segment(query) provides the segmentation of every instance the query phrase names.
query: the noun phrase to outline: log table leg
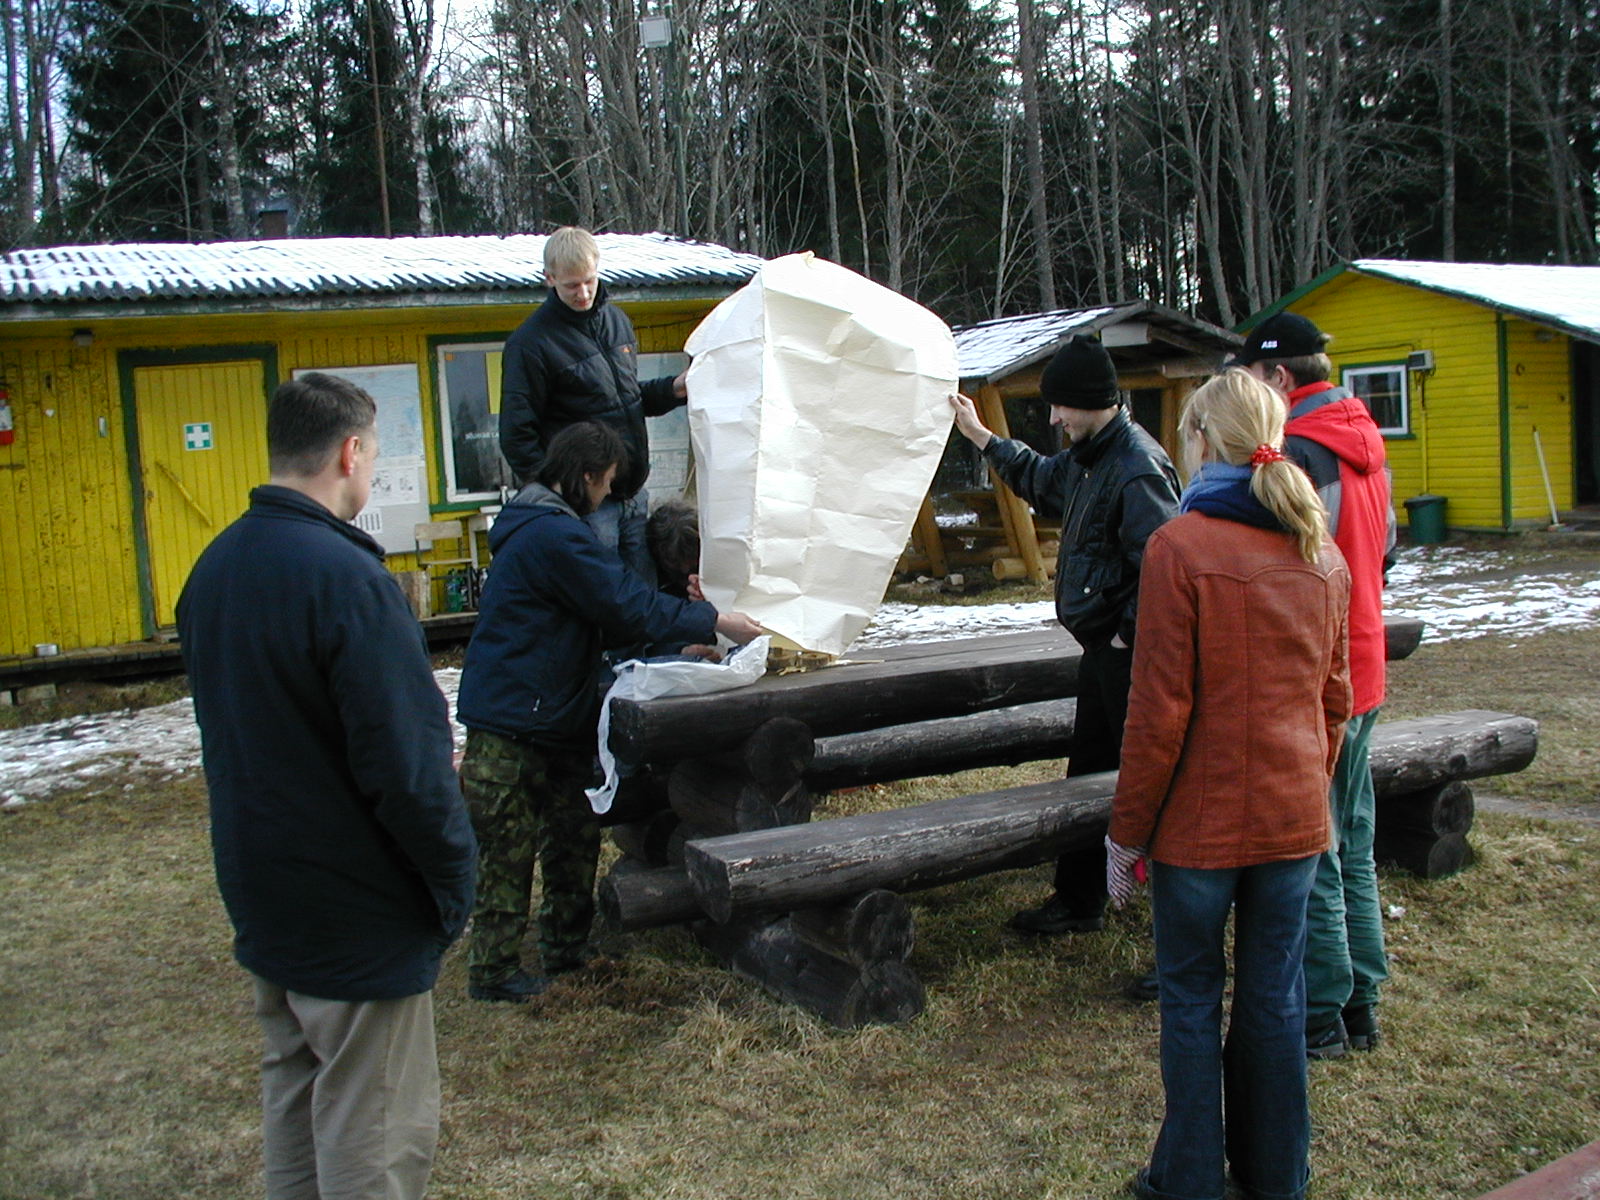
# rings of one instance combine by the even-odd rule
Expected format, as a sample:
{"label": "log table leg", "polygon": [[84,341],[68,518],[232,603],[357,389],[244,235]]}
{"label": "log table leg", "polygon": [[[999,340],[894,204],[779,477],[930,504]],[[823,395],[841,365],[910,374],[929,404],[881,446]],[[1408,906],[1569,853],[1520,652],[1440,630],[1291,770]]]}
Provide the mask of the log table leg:
{"label": "log table leg", "polygon": [[1374,855],[1378,862],[1395,865],[1425,879],[1436,879],[1456,873],[1471,863],[1474,856],[1466,837],[1475,818],[1475,803],[1471,787],[1458,779],[1411,793],[1381,796],[1377,807]]}
{"label": "log table leg", "polygon": [[873,891],[838,905],[768,921],[742,918],[724,925],[705,920],[696,928],[701,941],[739,973],[756,982],[777,997],[803,1007],[836,1028],[850,1029],[872,1024],[904,1022],[920,1014],[925,1005],[925,988],[906,960],[912,945],[913,920],[904,899],[889,891]]}

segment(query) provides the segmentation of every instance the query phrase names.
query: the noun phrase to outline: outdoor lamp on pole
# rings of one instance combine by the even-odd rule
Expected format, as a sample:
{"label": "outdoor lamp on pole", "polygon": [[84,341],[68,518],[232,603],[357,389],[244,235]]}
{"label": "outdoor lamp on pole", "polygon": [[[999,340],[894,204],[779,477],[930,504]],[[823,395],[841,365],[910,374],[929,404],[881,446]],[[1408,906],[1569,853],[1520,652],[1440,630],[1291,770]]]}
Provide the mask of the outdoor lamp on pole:
{"label": "outdoor lamp on pole", "polygon": [[638,23],[641,46],[646,49],[662,49],[666,52],[665,77],[667,116],[671,130],[678,197],[678,232],[680,236],[688,236],[687,166],[682,114],[682,68],[675,44],[673,20],[667,15],[642,17]]}

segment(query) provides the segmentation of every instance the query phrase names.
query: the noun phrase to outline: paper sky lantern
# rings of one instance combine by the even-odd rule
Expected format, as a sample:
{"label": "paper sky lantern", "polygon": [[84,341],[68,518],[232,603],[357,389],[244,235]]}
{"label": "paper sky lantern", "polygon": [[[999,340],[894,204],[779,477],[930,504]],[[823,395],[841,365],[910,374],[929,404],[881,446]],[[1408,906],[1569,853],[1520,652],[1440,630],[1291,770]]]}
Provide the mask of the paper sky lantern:
{"label": "paper sky lantern", "polygon": [[751,283],[721,303],[689,337],[688,410],[696,466],[702,540],[701,572],[707,597],[721,610],[743,611],[801,649],[838,656],[875,613],[930,483],[952,426],[948,397],[958,385],[957,355],[951,331],[934,313],[852,271],[804,253],[770,260]]}

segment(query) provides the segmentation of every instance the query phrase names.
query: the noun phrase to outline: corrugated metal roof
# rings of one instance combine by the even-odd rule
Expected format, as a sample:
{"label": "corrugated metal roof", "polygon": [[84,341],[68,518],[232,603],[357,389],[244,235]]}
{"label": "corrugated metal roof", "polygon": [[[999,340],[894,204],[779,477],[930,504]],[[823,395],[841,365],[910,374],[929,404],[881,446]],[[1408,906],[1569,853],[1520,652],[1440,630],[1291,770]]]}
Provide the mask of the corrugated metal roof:
{"label": "corrugated metal roof", "polygon": [[1513,312],[1532,320],[1591,337],[1600,337],[1600,266],[1563,266],[1433,262],[1369,259],[1353,261],[1350,266],[1359,272],[1419,286]]}
{"label": "corrugated metal roof", "polygon": [[[430,292],[518,290],[543,287],[543,234],[504,237],[360,238],[297,239],[197,244],[123,244],[26,249],[0,256],[0,302],[40,304],[114,300],[298,297],[365,293],[387,295]],[[651,287],[743,284],[757,272],[763,259],[721,246],[654,234],[599,234],[602,278],[611,286]]]}
{"label": "corrugated metal roof", "polygon": [[[1177,311],[1148,301],[1074,310],[1063,310],[992,320],[954,330],[962,378],[993,382],[1049,357],[1070,336],[1109,330],[1126,324],[1164,331],[1157,339],[1168,342],[1168,352],[1214,357],[1219,364],[1223,355],[1243,341],[1237,334]],[[1125,349],[1113,351],[1126,359],[1140,356],[1130,343],[1124,343]]]}
{"label": "corrugated metal roof", "polygon": [[1077,310],[1062,310],[997,319],[957,329],[954,333],[959,359],[961,377],[993,380],[1047,356],[1063,341],[1074,334],[1093,330],[1096,321],[1116,311],[1112,306]]}

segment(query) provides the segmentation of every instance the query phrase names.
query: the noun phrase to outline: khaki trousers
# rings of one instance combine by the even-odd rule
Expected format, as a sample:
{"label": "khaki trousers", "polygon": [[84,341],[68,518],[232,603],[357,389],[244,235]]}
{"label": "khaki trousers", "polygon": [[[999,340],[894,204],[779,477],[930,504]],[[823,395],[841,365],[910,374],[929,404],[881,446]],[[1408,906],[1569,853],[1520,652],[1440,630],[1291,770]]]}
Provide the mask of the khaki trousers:
{"label": "khaki trousers", "polygon": [[266,1194],[270,1200],[419,1200],[423,1196],[437,1143],[440,1097],[431,991],[403,999],[353,1002],[309,998],[254,977],[255,1013],[263,1033],[262,1090]]}

